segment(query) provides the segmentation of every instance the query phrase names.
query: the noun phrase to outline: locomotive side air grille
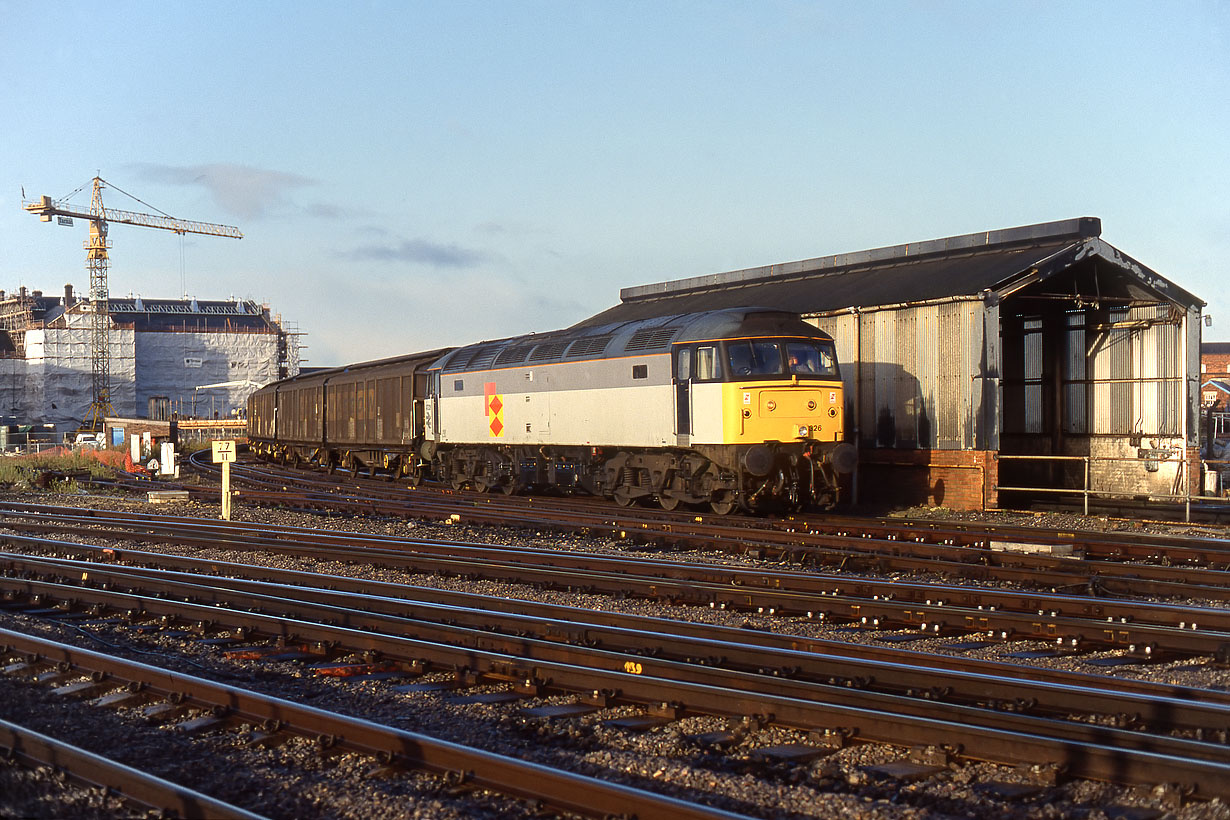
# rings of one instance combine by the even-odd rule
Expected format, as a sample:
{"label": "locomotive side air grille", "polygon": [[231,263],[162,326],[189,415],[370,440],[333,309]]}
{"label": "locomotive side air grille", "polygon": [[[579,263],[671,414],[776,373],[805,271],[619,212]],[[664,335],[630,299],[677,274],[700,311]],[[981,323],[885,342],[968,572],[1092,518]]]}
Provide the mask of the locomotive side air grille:
{"label": "locomotive side air grille", "polygon": [[496,355],[500,350],[499,346],[485,346],[477,350],[474,355],[466,365],[468,369],[481,369],[490,366]]}
{"label": "locomotive side air grille", "polygon": [[570,358],[575,357],[598,356],[602,354],[612,337],[608,336],[595,336],[578,339],[569,346],[566,356]]}
{"label": "locomotive side air grille", "polygon": [[500,350],[501,345],[483,345],[468,349],[462,349],[454,353],[441,368],[445,371],[455,371],[479,368],[489,365]]}
{"label": "locomotive side air grille", "polygon": [[544,362],[554,360],[561,358],[567,346],[568,342],[547,342],[539,344],[535,347],[529,358],[529,362],[534,363]]}
{"label": "locomotive side air grille", "polygon": [[639,352],[660,349],[667,347],[679,328],[665,327],[667,328],[647,328],[635,332],[624,348],[626,352]]}
{"label": "locomotive side air grille", "polygon": [[469,354],[463,349],[459,349],[450,354],[441,365],[441,371],[449,371],[459,369],[461,360]]}
{"label": "locomotive side air grille", "polygon": [[519,345],[507,347],[496,356],[494,363],[497,366],[513,365],[525,362],[533,349],[533,345]]}

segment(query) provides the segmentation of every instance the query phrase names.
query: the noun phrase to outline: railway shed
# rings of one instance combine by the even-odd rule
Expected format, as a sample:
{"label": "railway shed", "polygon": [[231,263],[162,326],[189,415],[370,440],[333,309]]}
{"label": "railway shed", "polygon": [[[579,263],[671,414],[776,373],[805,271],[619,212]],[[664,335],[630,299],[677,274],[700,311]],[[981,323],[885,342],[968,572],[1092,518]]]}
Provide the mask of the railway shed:
{"label": "railway shed", "polygon": [[1082,218],[972,234],[621,289],[621,303],[579,324],[588,325],[730,307],[761,306],[796,311],[836,338],[847,399],[848,436],[860,448],[859,468],[852,495],[858,501],[941,505],[959,509],[985,509],[1011,504],[1025,494],[1080,500],[1091,496],[1184,498],[1199,491],[1200,318],[1204,302],[1101,239],[1101,220]]}

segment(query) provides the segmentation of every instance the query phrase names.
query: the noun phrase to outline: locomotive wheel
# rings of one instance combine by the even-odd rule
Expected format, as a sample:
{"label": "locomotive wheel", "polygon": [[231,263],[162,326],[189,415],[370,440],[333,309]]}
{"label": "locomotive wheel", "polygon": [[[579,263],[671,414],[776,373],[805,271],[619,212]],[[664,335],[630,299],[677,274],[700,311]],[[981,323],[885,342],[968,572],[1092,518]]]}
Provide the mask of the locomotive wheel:
{"label": "locomotive wheel", "polygon": [[632,507],[637,498],[631,494],[626,487],[621,486],[614,489],[612,496],[615,502],[622,507]]}
{"label": "locomotive wheel", "polygon": [[710,500],[710,506],[713,512],[718,515],[728,515],[736,508],[736,501],[733,493],[729,491],[720,491],[713,494]]}
{"label": "locomotive wheel", "polygon": [[503,494],[508,496],[515,495],[520,489],[516,482],[509,480],[508,482],[500,484],[499,487]]}
{"label": "locomotive wheel", "polygon": [[678,508],[681,502],[676,496],[659,495],[658,498],[659,503],[662,509],[666,511],[672,511]]}

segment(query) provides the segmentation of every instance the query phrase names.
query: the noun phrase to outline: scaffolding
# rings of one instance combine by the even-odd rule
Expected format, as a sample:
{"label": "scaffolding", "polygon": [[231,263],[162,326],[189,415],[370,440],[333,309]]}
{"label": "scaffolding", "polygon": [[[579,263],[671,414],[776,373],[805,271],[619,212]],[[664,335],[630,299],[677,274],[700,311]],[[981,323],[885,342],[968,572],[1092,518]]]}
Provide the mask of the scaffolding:
{"label": "scaffolding", "polygon": [[6,298],[4,292],[0,290],[0,330],[6,333],[12,343],[13,351],[1,350],[0,354],[21,358],[26,354],[26,331],[34,326],[33,306],[35,301],[23,286],[19,292]]}

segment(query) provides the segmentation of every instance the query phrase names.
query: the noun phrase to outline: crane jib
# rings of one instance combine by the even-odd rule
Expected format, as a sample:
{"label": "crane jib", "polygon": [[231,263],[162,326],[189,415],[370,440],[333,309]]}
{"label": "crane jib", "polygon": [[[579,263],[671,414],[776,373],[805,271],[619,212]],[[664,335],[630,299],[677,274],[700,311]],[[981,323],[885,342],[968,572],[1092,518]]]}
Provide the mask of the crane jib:
{"label": "crane jib", "polygon": [[71,225],[73,217],[90,221],[90,238],[86,244],[88,268],[90,272],[90,291],[93,308],[91,312],[91,342],[92,402],[81,429],[101,431],[105,417],[112,413],[110,381],[110,352],[108,306],[108,250],[107,225],[112,222],[169,230],[182,235],[188,233],[218,236],[240,239],[244,236],[238,227],[178,219],[165,214],[150,214],[104,208],[102,200],[102,189],[106,183],[99,177],[94,177],[90,209],[81,210],[43,196],[32,202],[23,202],[23,209],[39,216],[42,222],[50,222],[54,216],[60,224]]}

